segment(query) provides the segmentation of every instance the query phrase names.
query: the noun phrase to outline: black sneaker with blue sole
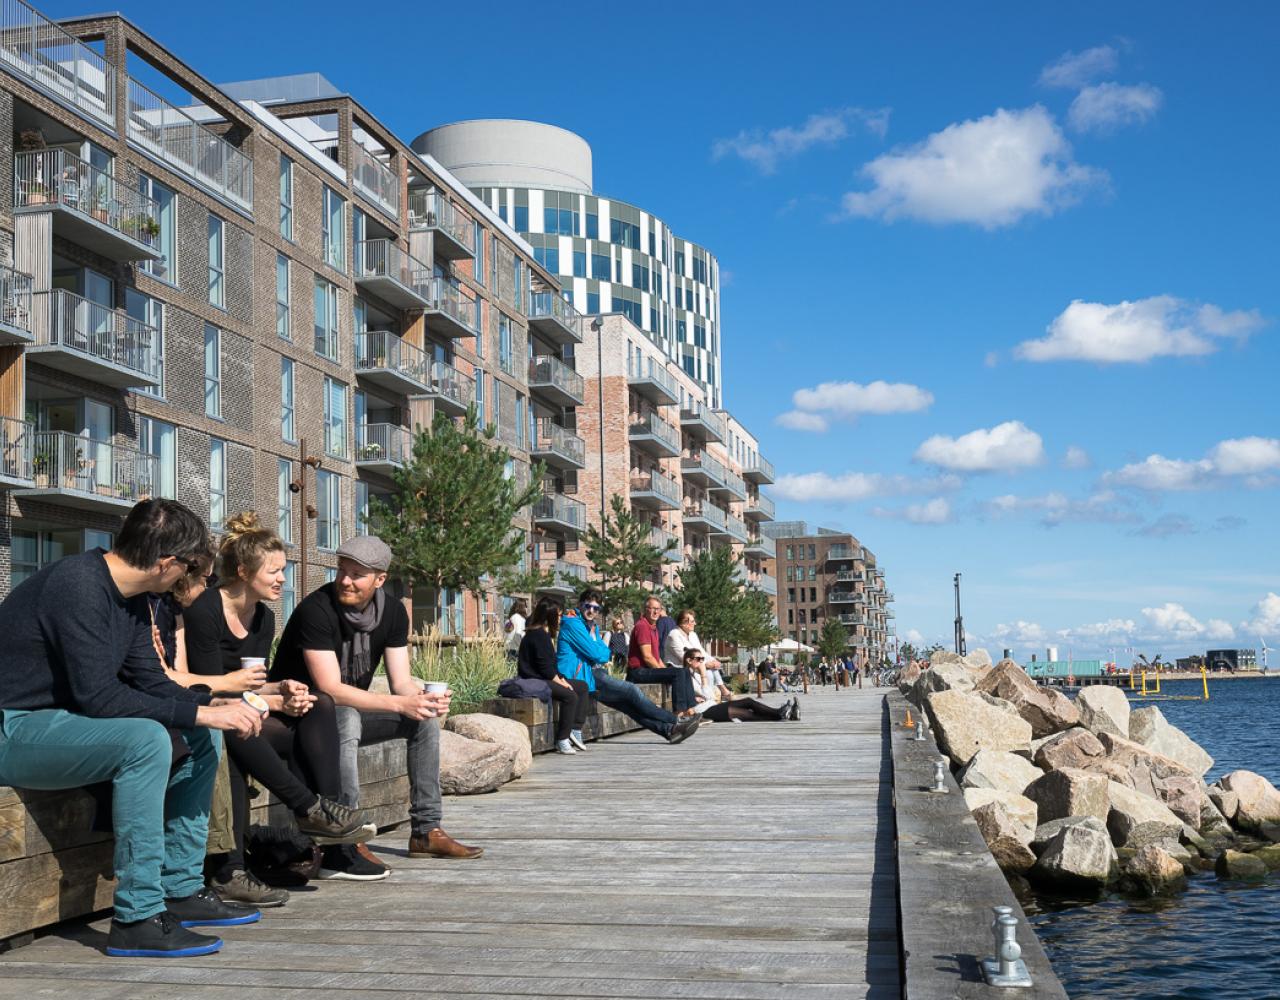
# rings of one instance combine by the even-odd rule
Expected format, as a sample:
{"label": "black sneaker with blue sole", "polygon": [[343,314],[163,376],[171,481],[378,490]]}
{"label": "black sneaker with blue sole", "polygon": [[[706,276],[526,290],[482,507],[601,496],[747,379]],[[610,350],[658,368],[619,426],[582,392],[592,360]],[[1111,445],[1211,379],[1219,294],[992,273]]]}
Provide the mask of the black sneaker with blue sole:
{"label": "black sneaker with blue sole", "polygon": [[259,909],[242,906],[232,906],[222,901],[212,889],[206,887],[188,897],[166,900],[167,911],[178,919],[183,928],[206,926],[233,926],[257,922],[262,918]]}
{"label": "black sneaker with blue sole", "polygon": [[183,928],[175,916],[166,910],[151,917],[127,923],[112,919],[105,953],[112,957],[178,958],[195,957],[216,953],[224,946],[220,938],[194,933]]}

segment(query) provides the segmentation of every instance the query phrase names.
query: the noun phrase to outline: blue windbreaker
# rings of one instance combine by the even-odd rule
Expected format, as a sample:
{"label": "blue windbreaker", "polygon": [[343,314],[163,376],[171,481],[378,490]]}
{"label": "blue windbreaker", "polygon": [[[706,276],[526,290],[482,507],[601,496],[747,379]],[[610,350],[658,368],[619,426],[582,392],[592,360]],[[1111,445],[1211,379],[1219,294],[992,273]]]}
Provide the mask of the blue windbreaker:
{"label": "blue windbreaker", "polygon": [[590,692],[595,692],[595,681],[592,666],[610,663],[611,655],[607,645],[599,637],[598,628],[594,626],[589,630],[582,618],[576,615],[566,615],[561,618],[557,647],[557,668],[560,674],[569,680],[585,681]]}

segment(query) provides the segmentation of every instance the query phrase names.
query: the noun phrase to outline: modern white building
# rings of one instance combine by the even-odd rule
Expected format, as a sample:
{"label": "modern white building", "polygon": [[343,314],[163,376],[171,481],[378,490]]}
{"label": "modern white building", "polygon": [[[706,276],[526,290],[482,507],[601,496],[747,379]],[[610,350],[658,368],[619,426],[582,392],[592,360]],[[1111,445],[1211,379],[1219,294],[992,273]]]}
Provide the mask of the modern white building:
{"label": "modern white building", "polygon": [[724,405],[721,357],[720,275],[717,259],[705,248],[676,235],[664,221],[635,205],[594,194],[591,148],[580,136],[552,125],[526,121],[497,119],[467,121],[445,125],[423,133],[412,144],[413,149],[438,161],[532,245],[537,260],[556,276],[578,310],[590,315],[613,312],[625,314],[695,381],[701,384],[713,409]]}

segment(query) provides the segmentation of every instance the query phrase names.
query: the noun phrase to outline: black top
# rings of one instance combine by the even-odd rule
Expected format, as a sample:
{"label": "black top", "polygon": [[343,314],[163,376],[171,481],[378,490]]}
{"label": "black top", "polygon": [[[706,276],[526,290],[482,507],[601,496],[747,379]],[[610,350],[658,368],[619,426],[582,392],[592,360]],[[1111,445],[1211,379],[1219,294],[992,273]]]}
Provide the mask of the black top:
{"label": "black top", "polygon": [[[270,680],[295,679],[314,685],[303,658],[303,651],[330,651],[339,657],[343,640],[353,632],[340,614],[333,583],[328,583],[316,590],[300,602],[287,623],[271,667]],[[387,648],[402,648],[408,645],[409,619],[402,603],[387,595],[382,621],[370,634],[370,669],[368,675],[349,681],[354,685],[367,690]]]}
{"label": "black top", "polygon": [[519,648],[517,658],[518,676],[524,678],[538,678],[550,682],[558,675],[557,666],[557,653],[553,642],[546,629],[537,628],[526,631]]}
{"label": "black top", "polygon": [[242,638],[235,636],[227,623],[223,599],[220,589],[212,588],[207,590],[183,612],[188,671],[196,675],[221,676],[239,669],[241,657],[269,657],[274,631],[274,613],[265,603],[258,602],[246,636]]}
{"label": "black top", "polygon": [[152,641],[150,611],[145,593],[126,599],[112,580],[101,548],[53,562],[17,586],[0,606],[0,631],[5,649],[0,659],[0,709],[61,709],[87,716],[103,718],[135,717],[152,719],[172,728],[194,728],[197,705],[208,704],[210,695],[176,685],[164,675]]}

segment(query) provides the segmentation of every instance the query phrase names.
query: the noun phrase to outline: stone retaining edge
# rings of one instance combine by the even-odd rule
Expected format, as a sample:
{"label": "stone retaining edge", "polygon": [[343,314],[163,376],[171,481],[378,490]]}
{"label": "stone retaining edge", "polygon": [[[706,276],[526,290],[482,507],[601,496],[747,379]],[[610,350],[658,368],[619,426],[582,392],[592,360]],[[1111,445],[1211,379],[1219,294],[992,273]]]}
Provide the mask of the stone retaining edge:
{"label": "stone retaining edge", "polygon": [[[902,725],[908,709],[919,711],[894,689],[884,698],[892,757],[898,881],[899,928],[904,1000],[966,1000],[970,998],[1018,998],[1022,1000],[1067,1000],[1068,995],[1056,976],[1042,946],[990,852],[948,768],[946,796],[922,790],[932,784],[933,760],[940,755],[930,731],[921,743]],[[1017,939],[1034,986],[1022,990],[989,987],[983,979],[979,962],[994,953],[991,906],[1009,905],[1019,921]]]}

